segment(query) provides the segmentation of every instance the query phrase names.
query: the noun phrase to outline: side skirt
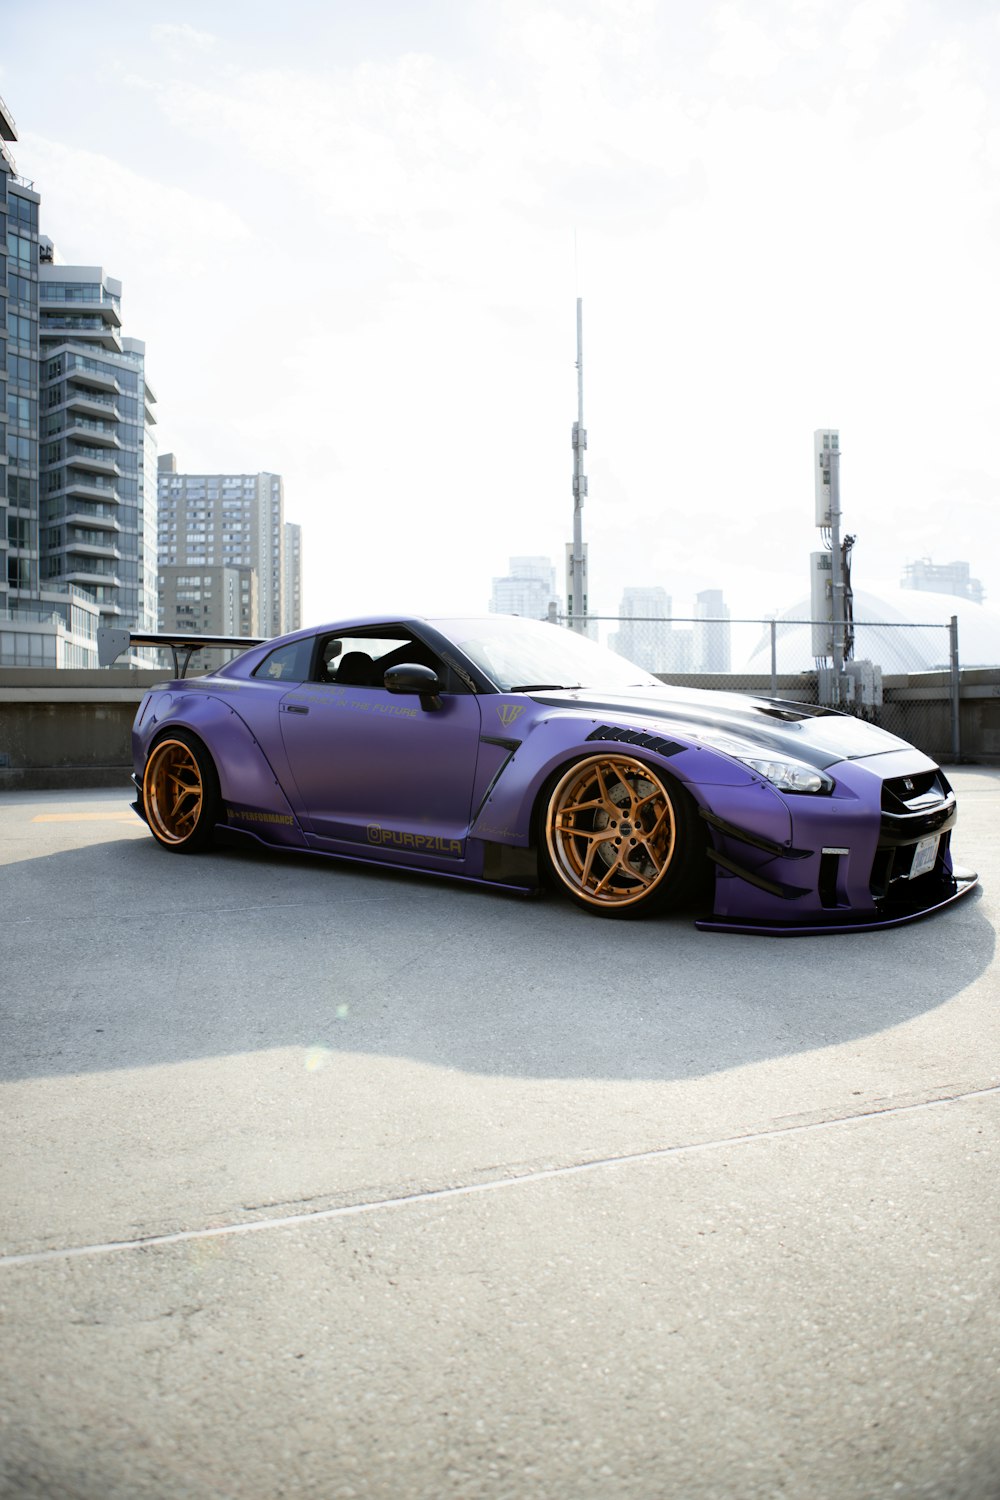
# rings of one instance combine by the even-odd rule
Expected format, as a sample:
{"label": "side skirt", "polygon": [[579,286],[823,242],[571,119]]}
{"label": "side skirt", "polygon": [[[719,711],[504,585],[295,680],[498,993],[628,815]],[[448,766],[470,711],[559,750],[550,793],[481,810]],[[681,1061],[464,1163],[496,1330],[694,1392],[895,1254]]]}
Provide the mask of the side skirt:
{"label": "side skirt", "polygon": [[536,895],[537,883],[527,884],[470,875],[415,863],[392,862],[373,856],[335,852],[304,844],[297,846],[273,843],[247,829],[239,829],[222,823],[216,827],[216,835],[222,835],[226,841],[240,842],[247,840],[271,852],[295,855],[306,855],[340,863],[357,864],[389,874],[412,874],[435,877],[449,881],[522,895]]}

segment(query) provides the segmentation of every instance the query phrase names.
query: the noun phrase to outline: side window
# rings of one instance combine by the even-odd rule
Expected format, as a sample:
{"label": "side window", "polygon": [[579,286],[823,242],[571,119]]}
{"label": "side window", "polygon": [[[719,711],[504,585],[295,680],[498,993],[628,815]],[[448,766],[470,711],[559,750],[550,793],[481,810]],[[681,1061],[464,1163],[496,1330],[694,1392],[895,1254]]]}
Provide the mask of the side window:
{"label": "side window", "polygon": [[409,643],[398,634],[390,636],[368,635],[360,634],[329,636],[321,639],[317,660],[316,675],[319,681],[348,686],[371,688],[382,688],[385,668],[380,662],[387,654],[406,647]]}
{"label": "side window", "polygon": [[315,676],[319,681],[366,688],[382,688],[385,672],[393,666],[411,662],[429,666],[439,674],[444,692],[464,691],[464,687],[430,648],[412,636],[390,629],[379,632],[333,635],[320,639]]}
{"label": "side window", "polygon": [[302,682],[308,680],[313,640],[308,638],[278,647],[267,656],[254,671],[253,676],[267,680],[278,680],[284,682]]}
{"label": "side window", "polygon": [[329,637],[321,641],[317,661],[316,676],[320,682],[332,683],[337,681],[338,668],[344,652],[344,642],[342,638],[336,637]]}

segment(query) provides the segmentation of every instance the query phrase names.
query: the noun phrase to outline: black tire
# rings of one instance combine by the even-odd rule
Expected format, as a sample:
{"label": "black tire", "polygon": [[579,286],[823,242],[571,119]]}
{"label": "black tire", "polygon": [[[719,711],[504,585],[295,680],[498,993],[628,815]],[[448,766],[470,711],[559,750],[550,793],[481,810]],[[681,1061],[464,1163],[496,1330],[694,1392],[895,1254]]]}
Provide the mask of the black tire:
{"label": "black tire", "polygon": [[704,888],[704,835],[693,799],[678,782],[633,756],[611,749],[574,762],[555,777],[542,801],[539,845],[554,884],[591,914],[631,919],[659,912],[695,897]]}
{"label": "black tire", "polygon": [[155,741],[149,752],[142,782],[142,805],[150,831],[163,847],[175,853],[197,853],[210,847],[221,806],[218,776],[212,759],[203,743],[187,730],[167,731]]}

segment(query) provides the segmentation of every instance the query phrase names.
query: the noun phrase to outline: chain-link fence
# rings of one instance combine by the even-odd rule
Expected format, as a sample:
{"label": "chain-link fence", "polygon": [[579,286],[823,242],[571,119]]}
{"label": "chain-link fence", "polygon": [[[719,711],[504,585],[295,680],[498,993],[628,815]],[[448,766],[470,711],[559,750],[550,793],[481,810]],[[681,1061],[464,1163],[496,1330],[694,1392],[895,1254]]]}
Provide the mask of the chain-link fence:
{"label": "chain-link fence", "polygon": [[[915,744],[938,759],[961,759],[959,699],[961,657],[957,618],[935,624],[854,620],[846,629],[842,643],[843,671],[836,675],[829,655],[821,652],[830,635],[830,624],[806,619],[744,619],[593,616],[587,618],[587,633],[638,665],[674,684],[741,692],[839,708],[866,719]],[[558,623],[569,624],[567,617],[557,617]]]}
{"label": "chain-link fence", "polygon": [[[799,619],[633,616],[587,616],[586,633],[648,671],[678,685],[725,690],[838,708],[863,718],[916,745],[939,761],[956,762],[961,759],[961,667],[994,667],[998,662],[962,662],[957,617],[939,623],[854,620],[842,630],[843,671],[835,673],[830,659],[830,623]],[[191,657],[190,673],[201,673],[232,655],[203,649]],[[568,617],[550,614],[553,623],[568,626]]]}

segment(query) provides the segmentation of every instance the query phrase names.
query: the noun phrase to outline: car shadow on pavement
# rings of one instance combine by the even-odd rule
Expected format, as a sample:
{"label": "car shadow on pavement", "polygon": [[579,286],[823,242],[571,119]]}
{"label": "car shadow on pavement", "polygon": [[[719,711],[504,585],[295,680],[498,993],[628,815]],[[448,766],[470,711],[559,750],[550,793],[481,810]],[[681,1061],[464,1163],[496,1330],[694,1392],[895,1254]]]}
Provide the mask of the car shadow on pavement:
{"label": "car shadow on pavement", "polygon": [[868,1036],[942,1005],[981,977],[994,957],[995,933],[978,893],[937,916],[897,929],[836,937],[781,939],[698,933],[688,914],[637,922],[598,920],[552,896],[534,900],[413,874],[258,850],[222,849],[203,857],[171,857],[147,839],[112,840],[9,864],[8,957],[1,1076],[6,1080],[158,1065],[269,1049],[313,1046],[406,1058],[472,1073],[548,1078],[661,1079],[690,1077]]}

